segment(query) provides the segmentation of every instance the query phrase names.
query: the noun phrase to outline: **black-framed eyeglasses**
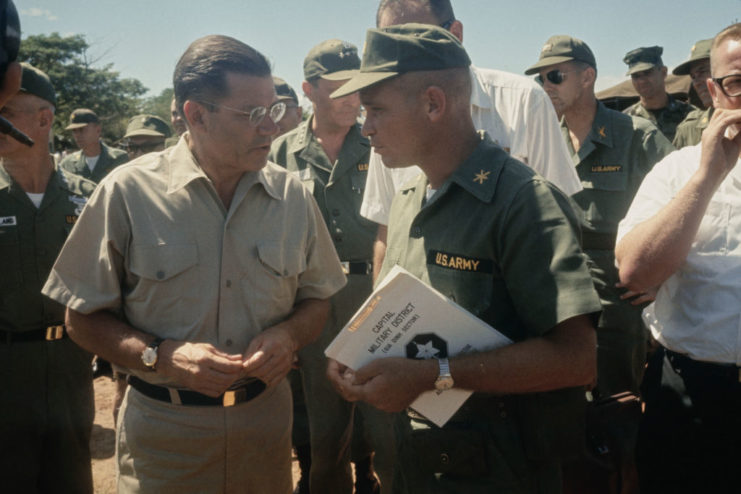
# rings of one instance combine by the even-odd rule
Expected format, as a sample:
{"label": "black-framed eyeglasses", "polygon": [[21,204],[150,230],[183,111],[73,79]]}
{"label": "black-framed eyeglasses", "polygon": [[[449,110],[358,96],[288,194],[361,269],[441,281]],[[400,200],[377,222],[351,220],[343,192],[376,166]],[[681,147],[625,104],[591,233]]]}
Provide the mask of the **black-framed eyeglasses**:
{"label": "black-framed eyeglasses", "polygon": [[[549,82],[555,85],[560,85],[565,79],[564,75],[576,71],[562,71],[559,69],[555,69],[550,71],[545,74],[545,79]],[[536,82],[542,86],[545,83],[543,78],[540,74],[535,77]]]}
{"label": "black-framed eyeglasses", "polygon": [[741,96],[741,74],[732,74],[717,78],[712,78],[712,81],[718,85],[723,93],[728,97],[737,97]]}
{"label": "black-framed eyeglasses", "polygon": [[201,103],[209,105],[227,110],[244,115],[248,118],[250,125],[257,126],[261,123],[265,116],[268,115],[274,123],[279,122],[285,114],[286,110],[286,103],[283,101],[277,101],[268,107],[262,106],[255,107],[249,111],[242,110],[222,105],[210,101],[200,100]]}
{"label": "black-framed eyeglasses", "polygon": [[442,28],[446,30],[450,30],[449,29],[455,20],[455,18],[450,18],[450,19],[438,25]]}

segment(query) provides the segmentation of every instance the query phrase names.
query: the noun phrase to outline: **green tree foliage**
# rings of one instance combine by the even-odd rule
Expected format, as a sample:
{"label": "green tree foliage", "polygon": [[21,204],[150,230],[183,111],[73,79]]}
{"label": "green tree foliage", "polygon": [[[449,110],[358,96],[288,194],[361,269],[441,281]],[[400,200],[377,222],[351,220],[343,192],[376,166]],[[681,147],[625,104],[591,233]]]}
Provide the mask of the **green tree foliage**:
{"label": "green tree foliage", "polygon": [[94,66],[96,61],[89,58],[87,51],[90,46],[81,34],[63,37],[56,33],[48,35],[37,35],[29,36],[22,41],[18,58],[46,72],[49,76],[57,92],[57,117],[54,124],[55,141],[75,144],[69,132],[63,130],[68,123],[70,113],[77,108],[89,108],[96,112],[101,120],[104,140],[109,143],[114,143],[124,135],[127,122],[130,117],[138,113],[141,102],[140,98],[147,90],[139,80],[127,78],[121,78],[118,72],[112,70],[112,64],[107,64],[100,67]]}
{"label": "green tree foliage", "polygon": [[145,99],[142,105],[141,104],[142,113],[152,114],[160,117],[166,122],[170,123],[171,119],[170,112],[170,107],[174,92],[172,88],[166,88],[158,95]]}

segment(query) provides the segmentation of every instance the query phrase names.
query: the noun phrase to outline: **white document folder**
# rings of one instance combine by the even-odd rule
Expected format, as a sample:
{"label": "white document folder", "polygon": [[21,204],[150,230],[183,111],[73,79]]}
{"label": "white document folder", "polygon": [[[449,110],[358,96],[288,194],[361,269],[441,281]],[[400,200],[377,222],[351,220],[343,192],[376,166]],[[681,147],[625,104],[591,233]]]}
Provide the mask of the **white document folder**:
{"label": "white document folder", "polygon": [[[327,348],[324,354],[355,370],[378,358],[389,357],[430,358],[452,357],[467,353],[488,350],[510,344],[511,340],[402,268],[397,265],[389,273]],[[441,428],[473,392],[455,387],[445,391],[428,391],[423,393],[411,404],[411,408]]]}

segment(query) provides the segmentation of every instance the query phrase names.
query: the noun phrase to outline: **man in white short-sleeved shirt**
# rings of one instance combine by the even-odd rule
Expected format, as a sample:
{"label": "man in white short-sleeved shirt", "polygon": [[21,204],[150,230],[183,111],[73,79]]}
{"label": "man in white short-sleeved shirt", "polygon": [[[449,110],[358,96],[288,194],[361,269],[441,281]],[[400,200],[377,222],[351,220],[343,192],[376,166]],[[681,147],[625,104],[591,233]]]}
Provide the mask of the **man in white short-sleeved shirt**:
{"label": "man in white short-sleeved shirt", "polygon": [[[737,467],[741,459],[741,325],[741,128],[741,22],[722,30],[714,39],[711,51],[711,76],[706,82],[716,110],[698,145],[684,148],[666,157],[645,178],[626,216],[620,224],[616,252],[621,281],[630,290],[627,295],[657,290],[655,304],[643,314],[659,347],[649,362],[643,387],[645,405],[643,436],[639,441],[639,460],[644,459],[641,491],[649,492],[734,492],[738,490]],[[693,468],[677,469],[679,464],[691,464]]]}

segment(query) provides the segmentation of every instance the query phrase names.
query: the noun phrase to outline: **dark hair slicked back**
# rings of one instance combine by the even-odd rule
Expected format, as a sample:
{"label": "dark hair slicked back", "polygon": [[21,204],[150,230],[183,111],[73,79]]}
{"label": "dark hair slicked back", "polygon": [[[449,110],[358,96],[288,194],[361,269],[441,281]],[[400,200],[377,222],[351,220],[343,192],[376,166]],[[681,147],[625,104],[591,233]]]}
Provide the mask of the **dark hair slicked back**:
{"label": "dark hair slicked back", "polygon": [[267,77],[271,75],[271,69],[268,61],[262,54],[239,40],[224,35],[210,35],[195,40],[186,50],[179,60],[174,70],[173,79],[174,94],[178,111],[183,115],[183,105],[187,99],[200,99],[213,100],[225,95],[227,91],[226,78],[227,73],[234,73],[250,75],[260,77]]}

